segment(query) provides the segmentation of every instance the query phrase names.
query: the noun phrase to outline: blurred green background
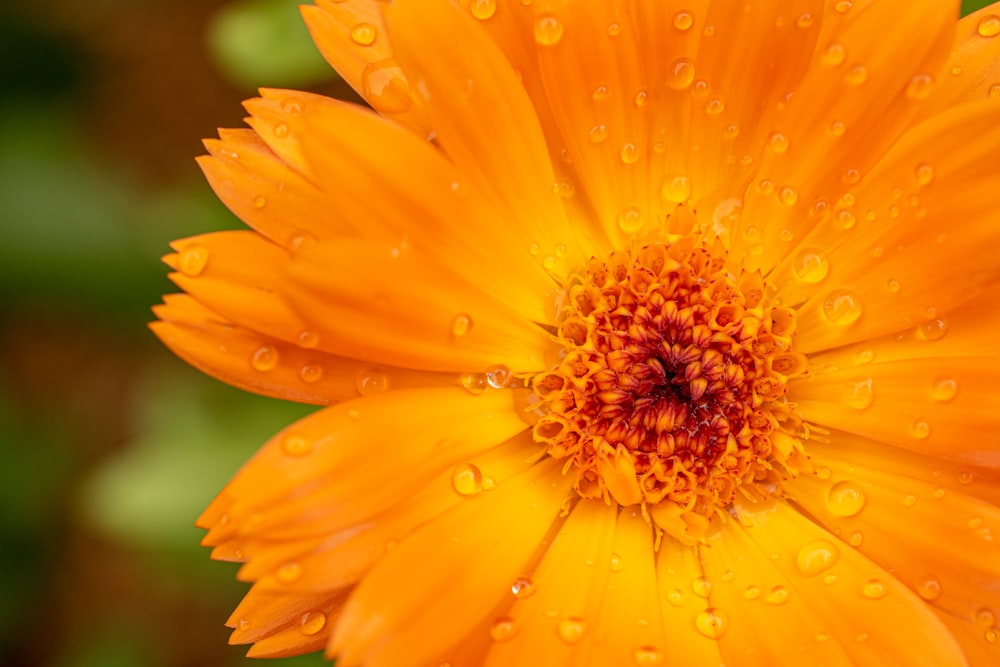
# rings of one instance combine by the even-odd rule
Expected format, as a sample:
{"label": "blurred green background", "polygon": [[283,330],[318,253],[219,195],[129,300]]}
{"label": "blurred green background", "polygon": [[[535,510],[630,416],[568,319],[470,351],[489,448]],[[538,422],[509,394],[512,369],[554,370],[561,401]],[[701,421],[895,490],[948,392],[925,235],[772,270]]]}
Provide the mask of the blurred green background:
{"label": "blurred green background", "polygon": [[[242,393],[201,375],[170,355],[145,328],[151,306],[173,289],[159,260],[171,239],[240,225],[215,199],[192,160],[217,127],[241,127],[241,102],[259,86],[304,88],[347,99],[357,98],[326,66],[308,39],[294,0],[64,0],[57,4],[7,0],[0,6],[0,324],[0,665],[7,667],[218,667],[248,665],[243,648],[226,646],[225,620],[247,587],[233,580],[235,566],[210,561],[192,522],[214,494],[267,437],[309,409]],[[316,655],[268,664],[303,667],[326,664]],[[964,2],[965,12],[989,3]]]}

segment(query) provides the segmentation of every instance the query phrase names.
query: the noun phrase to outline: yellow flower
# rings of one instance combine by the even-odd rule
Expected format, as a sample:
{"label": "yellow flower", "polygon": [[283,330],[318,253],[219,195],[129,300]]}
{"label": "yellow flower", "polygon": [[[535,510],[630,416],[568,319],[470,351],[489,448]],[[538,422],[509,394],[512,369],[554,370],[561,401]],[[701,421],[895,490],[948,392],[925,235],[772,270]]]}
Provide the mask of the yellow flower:
{"label": "yellow flower", "polygon": [[200,163],[219,197],[253,229],[179,240],[166,260],[184,294],[167,297],[153,330],[183,359],[224,381],[256,392],[327,407],[280,432],[244,467],[200,519],[215,558],[243,562],[239,577],[254,584],[230,620],[233,643],[253,643],[251,655],[278,656],[324,649],[342,665],[921,665],[1000,664],[997,619],[1000,608],[998,389],[1000,190],[1000,7],[958,20],[958,3],[934,1],[791,2],[464,0],[318,0],[303,13],[325,57],[379,113],[303,92],[268,90],[246,104],[251,130],[223,130]]}

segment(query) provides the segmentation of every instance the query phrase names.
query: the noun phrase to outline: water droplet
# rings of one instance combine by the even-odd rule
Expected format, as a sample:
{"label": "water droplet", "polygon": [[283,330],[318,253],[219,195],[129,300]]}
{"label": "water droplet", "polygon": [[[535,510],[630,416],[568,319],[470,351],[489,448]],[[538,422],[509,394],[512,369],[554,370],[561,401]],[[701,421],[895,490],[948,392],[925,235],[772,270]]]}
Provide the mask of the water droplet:
{"label": "water droplet", "polygon": [[804,13],[797,18],[796,24],[798,27],[804,29],[812,26],[814,22],[814,18],[812,14],[808,13]]}
{"label": "water droplet", "polygon": [[263,196],[256,196],[252,201],[252,207],[259,210],[265,207],[267,203],[267,199]]}
{"label": "water droplet", "polygon": [[557,632],[560,639],[569,644],[575,644],[581,640],[586,628],[585,622],[580,617],[568,617],[560,622],[557,628]]}
{"label": "water droplet", "polygon": [[829,274],[829,262],[822,254],[821,250],[814,248],[807,248],[798,253],[793,261],[792,269],[794,274],[800,281],[811,284],[819,283]]}
{"label": "water droplet", "polygon": [[531,579],[525,575],[517,578],[512,585],[511,590],[512,593],[516,599],[523,599],[531,596],[535,591],[535,587]]}
{"label": "water droplet", "polygon": [[278,364],[278,352],[273,346],[266,345],[257,349],[251,357],[250,362],[251,367],[257,371],[264,372],[271,370]]}
{"label": "water droplet", "polygon": [[373,44],[377,36],[377,31],[375,27],[368,23],[358,23],[351,28],[350,33],[351,39],[357,44],[363,46],[369,46]]}
{"label": "water droplet", "polygon": [[831,43],[824,51],[821,57],[821,61],[825,65],[833,67],[842,64],[846,58],[846,50],[843,45],[836,43]]}
{"label": "water droplet", "polygon": [[502,365],[496,365],[487,370],[486,375],[487,384],[494,389],[501,389],[510,386],[513,379],[513,374],[509,367]]}
{"label": "water droplet", "polygon": [[767,145],[770,150],[777,153],[783,153],[787,151],[789,143],[788,139],[782,132],[774,131],[769,136]]}
{"label": "water droplet", "polygon": [[828,129],[831,135],[835,137],[839,137],[843,135],[846,131],[846,124],[842,121],[832,121],[829,126]]}
{"label": "water droplet", "polygon": [[209,250],[204,246],[195,244],[187,246],[180,252],[179,259],[179,268],[182,273],[188,276],[194,277],[200,275],[204,270],[207,264],[209,257]]}
{"label": "water droplet", "polygon": [[864,596],[870,599],[879,599],[885,596],[887,592],[887,589],[882,581],[875,579],[871,579],[864,584],[862,590]]}
{"label": "water droplet", "polygon": [[920,582],[917,587],[917,592],[924,600],[935,600],[941,595],[941,584],[935,577],[928,577]]}
{"label": "water droplet", "polygon": [[317,333],[307,330],[303,330],[298,333],[297,339],[300,346],[304,348],[314,348],[318,345],[319,337]]}
{"label": "water droplet", "polygon": [[911,435],[915,438],[919,440],[927,439],[929,437],[931,429],[929,424],[923,420],[916,420],[911,427]]}
{"label": "water droplet", "polygon": [[363,396],[369,396],[389,390],[390,381],[388,376],[384,373],[375,369],[367,369],[358,373],[355,379],[356,388],[359,394]]}
{"label": "water droplet", "polygon": [[930,164],[922,163],[917,165],[914,172],[918,185],[925,186],[929,184],[934,179],[934,169]]}
{"label": "water droplet", "polygon": [[1000,98],[1000,84],[993,84],[988,90],[988,97],[991,99],[996,99]]}
{"label": "water droplet", "polygon": [[859,64],[851,67],[845,75],[844,78],[845,82],[851,85],[855,86],[863,84],[868,80],[868,73],[865,66]]}
{"label": "water droplet", "polygon": [[278,138],[283,138],[287,137],[289,133],[289,129],[286,123],[279,123],[273,127],[273,132],[274,136]]}
{"label": "water droplet", "polygon": [[684,595],[681,590],[676,588],[672,588],[667,592],[666,597],[668,602],[673,606],[678,607],[682,605],[684,601]]}
{"label": "water droplet", "polygon": [[858,547],[863,543],[863,534],[859,531],[854,531],[849,537],[848,541],[851,546]]}
{"label": "water droplet", "polygon": [[751,585],[746,588],[743,594],[744,599],[752,600],[757,599],[760,595],[760,588],[755,585]]}
{"label": "water droplet", "polygon": [[607,100],[610,96],[610,92],[608,87],[604,85],[598,85],[594,90],[592,94],[592,99],[595,101],[602,101]]}
{"label": "water droplet", "polygon": [[516,627],[514,619],[508,616],[504,616],[495,619],[490,628],[490,634],[492,639],[496,642],[501,642],[509,640],[515,633]]}
{"label": "water droplet", "polygon": [[693,14],[687,11],[678,11],[673,18],[673,24],[676,29],[682,31],[687,31],[692,27],[694,20]]}
{"label": "water droplet", "polygon": [[321,366],[313,364],[307,364],[300,369],[299,376],[302,381],[306,383],[314,383],[322,379],[324,372]]}
{"label": "water droplet", "polygon": [[723,112],[725,108],[724,102],[719,97],[714,97],[705,104],[704,110],[707,115],[717,115]]}
{"label": "water droplet", "polygon": [[916,495],[910,494],[903,498],[903,504],[907,507],[912,507],[917,501]]}
{"label": "water droplet", "polygon": [[681,203],[687,201],[690,197],[692,192],[690,179],[685,175],[675,175],[664,180],[661,186],[661,193],[664,199],[670,202],[677,203]]}
{"label": "water droplet", "polygon": [[727,629],[727,618],[724,612],[715,608],[708,608],[698,613],[695,621],[696,627],[700,633],[709,638],[713,639],[717,639],[723,636]]}
{"label": "water droplet", "polygon": [[695,68],[693,62],[686,58],[677,58],[671,62],[667,69],[667,75],[666,82],[667,86],[673,89],[678,90],[686,89],[692,84],[695,74]]}
{"label": "water droplet", "polygon": [[981,19],[977,27],[977,32],[981,37],[991,38],[1000,34],[1000,16],[994,15],[989,15]]}
{"label": "water droplet", "polygon": [[965,485],[969,485],[971,484],[976,480],[973,474],[966,471],[962,471],[959,475],[958,479],[959,483]]}
{"label": "water droplet", "polygon": [[827,320],[837,326],[847,326],[854,323],[860,318],[862,311],[861,305],[854,293],[844,290],[836,290],[827,297],[822,306],[822,311]]}
{"label": "water droplet", "polygon": [[302,568],[300,564],[296,562],[288,562],[279,566],[276,573],[276,576],[279,581],[283,583],[292,583],[301,577],[302,573]]}
{"label": "water droplet", "polygon": [[643,226],[643,221],[639,209],[635,207],[629,207],[619,213],[617,222],[621,231],[627,234],[633,234],[639,231]]}
{"label": "water droplet", "polygon": [[391,114],[405,113],[412,105],[412,100],[407,82],[402,70],[394,59],[387,59],[366,65],[361,74],[361,94],[371,105],[381,112]]}
{"label": "water droplet", "polygon": [[485,391],[487,384],[486,373],[465,373],[460,376],[460,382],[463,388],[474,395],[478,395]]}
{"label": "water droplet", "polygon": [[692,581],[692,589],[695,594],[703,598],[708,598],[712,588],[711,582],[703,577],[698,577]]}
{"label": "water droplet", "polygon": [[875,356],[874,350],[870,348],[863,348],[854,355],[854,363],[858,365],[864,365],[870,363],[874,360]]}
{"label": "water droplet", "polygon": [[901,285],[899,281],[894,279],[891,279],[886,282],[886,287],[889,292],[894,294],[899,293],[901,289]]}
{"label": "water droplet", "polygon": [[561,40],[564,30],[564,25],[558,18],[550,14],[545,14],[538,17],[535,22],[534,29],[534,36],[537,43],[544,46],[551,46],[556,44]]}
{"label": "water droplet", "polygon": [[943,338],[947,331],[947,323],[942,319],[938,318],[934,318],[920,324],[917,328],[917,333],[920,338],[926,341],[935,341]]}
{"label": "water droplet", "polygon": [[476,495],[483,490],[481,470],[475,465],[471,463],[463,463],[455,467],[452,473],[452,485],[455,491],[461,495],[466,496],[471,496]]}
{"label": "water droplet", "polygon": [[835,584],[838,580],[837,574],[830,573],[825,575],[823,580],[825,584],[830,585]]}
{"label": "water droplet", "polygon": [[613,553],[610,558],[609,563],[609,568],[611,572],[620,572],[624,567],[623,559],[619,554]]}
{"label": "water droplet", "polygon": [[628,164],[634,164],[638,159],[638,152],[634,143],[628,142],[623,145],[620,151],[620,157],[623,163]]}
{"label": "water droplet", "polygon": [[934,84],[934,78],[928,74],[919,74],[912,77],[906,88],[906,95],[912,99],[917,100],[925,99],[930,95],[933,90]]}
{"label": "water droplet", "polygon": [[989,608],[982,607],[975,612],[975,622],[979,627],[988,628],[993,627],[997,622],[996,614]]}
{"label": "water droplet", "polygon": [[454,337],[461,337],[467,335],[471,330],[473,326],[473,320],[468,314],[460,313],[453,318],[451,325],[451,332]]}
{"label": "water droplet", "polygon": [[864,410],[870,407],[874,400],[874,380],[870,378],[861,379],[846,387],[843,397],[844,402],[851,407],[857,410]]}
{"label": "water droplet", "polygon": [[620,23],[615,22],[608,25],[607,28],[607,33],[610,37],[614,37],[620,34],[622,28]]}
{"label": "water droplet", "polygon": [[779,586],[774,586],[765,598],[765,602],[774,605],[780,605],[785,603],[788,598],[788,592],[783,586],[777,585]]}
{"label": "water droplet", "polygon": [[637,108],[640,108],[644,106],[648,98],[648,94],[644,91],[640,91],[636,93],[634,99],[634,103]]}
{"label": "water droplet", "polygon": [[953,377],[941,376],[936,378],[931,382],[930,393],[932,399],[939,402],[946,402],[954,399],[958,392],[958,386],[957,382]]}
{"label": "water droplet", "polygon": [[294,457],[300,457],[309,453],[312,448],[312,443],[304,437],[297,435],[288,435],[282,439],[282,449],[285,454]]}
{"label": "water droplet", "polygon": [[599,144],[606,140],[608,136],[608,129],[606,125],[602,124],[598,124],[591,128],[589,134],[589,141],[594,144]]}
{"label": "water droplet", "polygon": [[660,664],[663,656],[655,646],[645,645],[636,648],[633,654],[635,663],[641,667],[647,667]]}
{"label": "water droplet", "polygon": [[984,633],[984,640],[988,643],[992,644],[997,642],[998,638],[1000,635],[997,630],[990,628],[992,629],[987,629]]}
{"label": "water droplet", "polygon": [[327,617],[324,612],[318,611],[303,613],[300,619],[300,632],[305,635],[312,636],[320,632],[326,624]]}
{"label": "water droplet", "polygon": [[837,211],[834,220],[836,225],[843,230],[847,230],[853,228],[856,223],[856,216],[849,210],[844,209]]}
{"label": "water droplet", "polygon": [[833,566],[839,558],[839,552],[834,544],[827,540],[820,539],[809,542],[802,546],[797,555],[796,564],[798,569],[804,576],[811,577],[816,576]]}
{"label": "water droplet", "polygon": [[470,10],[474,17],[481,20],[486,20],[493,16],[496,10],[496,5],[495,0],[473,0],[470,6]]}
{"label": "water droplet", "polygon": [[789,186],[784,186],[779,192],[779,200],[784,204],[788,206],[792,206],[796,204],[798,200],[798,192],[793,188]]}
{"label": "water droplet", "polygon": [[312,235],[307,232],[301,232],[293,235],[289,240],[289,246],[292,251],[297,252],[310,245],[315,244],[316,240]]}
{"label": "water droplet", "polygon": [[827,507],[834,516],[847,517],[858,515],[866,504],[866,496],[863,490],[857,483],[845,480],[833,484],[828,491],[827,498]]}

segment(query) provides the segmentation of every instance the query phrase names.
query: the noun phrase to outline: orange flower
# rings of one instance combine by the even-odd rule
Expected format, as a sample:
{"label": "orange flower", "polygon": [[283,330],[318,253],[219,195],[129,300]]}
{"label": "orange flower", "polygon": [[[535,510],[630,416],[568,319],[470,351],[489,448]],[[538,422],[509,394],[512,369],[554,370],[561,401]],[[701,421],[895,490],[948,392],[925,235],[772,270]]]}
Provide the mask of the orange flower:
{"label": "orange flower", "polygon": [[180,356],[209,374],[251,391],[326,407],[278,434],[245,466],[199,520],[215,558],[243,562],[238,576],[254,585],[230,620],[233,643],[253,643],[250,655],[279,656],[324,649],[342,665],[547,665],[1000,664],[997,619],[1000,608],[998,392],[1000,193],[1000,7],[957,20],[957,2],[779,2],[499,0],[319,0],[303,13],[323,54],[379,113],[314,95],[269,89],[248,103],[250,130],[223,130],[199,162],[219,197],[255,231],[217,233],[179,241],[166,259],[183,294],[167,297],[153,330]]}

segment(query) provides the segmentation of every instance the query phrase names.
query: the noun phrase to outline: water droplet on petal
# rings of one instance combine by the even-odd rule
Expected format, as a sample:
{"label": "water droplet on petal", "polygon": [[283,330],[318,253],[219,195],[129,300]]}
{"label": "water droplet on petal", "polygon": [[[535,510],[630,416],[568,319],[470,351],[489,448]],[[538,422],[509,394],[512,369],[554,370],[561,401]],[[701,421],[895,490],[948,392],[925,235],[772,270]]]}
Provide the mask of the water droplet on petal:
{"label": "water droplet on petal", "polygon": [[858,547],[863,543],[863,534],[859,531],[854,531],[849,537],[848,541],[851,546]]}
{"label": "water droplet on petal", "polygon": [[712,639],[717,639],[723,636],[728,628],[727,619],[726,614],[719,609],[713,608],[708,608],[698,613],[695,623],[699,632],[705,636]]}
{"label": "water droplet on petal", "polygon": [[774,605],[780,605],[785,603],[788,598],[788,591],[783,587],[779,585],[772,588],[765,598],[765,602]]}
{"label": "water droplet on petal", "polygon": [[721,98],[715,97],[705,103],[704,111],[708,115],[717,115],[721,113],[725,110],[725,104]]}
{"label": "water droplet on petal", "polygon": [[919,440],[927,439],[930,435],[930,426],[925,420],[916,420],[911,427],[911,435],[915,438]]}
{"label": "water droplet on petal", "polygon": [[863,84],[868,80],[868,73],[865,66],[859,64],[851,67],[845,75],[844,78],[845,82],[851,85],[855,86]]}
{"label": "water droplet on petal", "polygon": [[879,599],[885,596],[887,592],[887,589],[883,582],[877,579],[871,579],[864,584],[862,590],[864,596],[870,599]]}
{"label": "water droplet on petal", "polygon": [[267,202],[266,198],[262,196],[256,196],[252,201],[252,207],[255,209],[262,209],[266,206]]}
{"label": "water droplet on petal", "polygon": [[992,629],[987,629],[984,633],[984,640],[988,643],[992,644],[997,642],[998,638],[1000,635],[997,630],[990,628]]}
{"label": "water droplet on petal", "polygon": [[294,457],[300,457],[309,453],[312,448],[312,443],[303,437],[298,435],[288,435],[282,441],[282,449],[285,454]]}
{"label": "water droplet on petal", "polygon": [[912,99],[919,100],[925,99],[930,95],[933,90],[934,84],[934,78],[928,74],[919,74],[912,77],[906,88],[906,95]]}
{"label": "water droplet on petal", "polygon": [[486,20],[493,16],[496,10],[496,5],[495,0],[473,0],[470,6],[470,11],[475,18],[482,20]]}
{"label": "water droplet on petal", "polygon": [[473,319],[467,314],[462,313],[455,316],[451,324],[451,332],[453,336],[458,337],[467,335],[471,330],[473,326]]}
{"label": "water droplet on petal", "polygon": [[298,344],[304,348],[315,348],[318,344],[319,340],[319,336],[314,332],[306,330],[301,330],[297,336]]}
{"label": "water droplet on petal", "polygon": [[627,234],[633,234],[639,231],[643,226],[643,222],[641,214],[638,208],[634,207],[628,207],[618,214],[618,224],[621,231]]}
{"label": "water droplet on petal", "polygon": [[283,583],[292,583],[301,577],[302,573],[302,568],[300,564],[296,562],[288,562],[279,566],[276,575],[277,579]]}
{"label": "water droplet on petal", "polygon": [[924,599],[929,601],[937,599],[941,593],[941,584],[935,577],[928,577],[920,582],[917,587],[917,593]]}
{"label": "water droplet on petal", "polygon": [[591,128],[589,134],[589,141],[594,144],[599,144],[606,140],[608,136],[608,129],[606,125],[602,124],[598,124]]}
{"label": "water droplet on petal", "polygon": [[620,572],[624,568],[624,564],[622,558],[619,554],[613,553],[610,558],[609,563],[609,568],[611,572]]}
{"label": "water droplet on petal", "polygon": [[300,632],[305,635],[310,636],[316,635],[325,627],[327,619],[326,614],[320,611],[313,611],[302,614],[300,621]]}
{"label": "water droplet on petal", "polygon": [[692,589],[696,595],[704,598],[708,598],[712,588],[711,582],[703,577],[695,578],[692,583]]}
{"label": "water droplet on petal", "polygon": [[508,366],[502,365],[496,365],[487,370],[486,375],[487,384],[494,389],[501,389],[510,386],[513,379],[513,374]]}
{"label": "water droplet on petal", "polygon": [[250,360],[250,364],[256,371],[265,372],[271,370],[276,367],[278,360],[278,352],[273,346],[266,345],[257,349],[253,354]]}
{"label": "water droplet on petal", "polygon": [[273,132],[274,136],[278,138],[283,138],[287,137],[289,133],[289,129],[286,123],[279,123],[273,127]]}
{"label": "water droplet on petal", "polygon": [[413,103],[407,82],[402,70],[394,59],[388,59],[368,64],[361,72],[361,94],[374,107],[381,112],[391,114],[403,113],[410,109]]}
{"label": "water droplet on petal", "polygon": [[979,627],[988,628],[993,627],[997,621],[996,614],[989,608],[984,607],[977,610],[974,617],[975,622]]}
{"label": "water droplet on petal", "polygon": [[687,201],[690,197],[692,192],[690,179],[685,175],[675,175],[664,180],[661,187],[661,193],[664,199],[670,202],[677,203],[681,203]]}
{"label": "water droplet on petal", "polygon": [[802,546],[797,555],[796,564],[799,571],[804,575],[808,577],[816,576],[833,566],[839,558],[839,552],[834,544],[827,540],[820,539],[809,542]]}
{"label": "water droplet on petal", "polygon": [[623,145],[620,151],[620,157],[623,163],[628,164],[634,164],[638,159],[638,151],[634,143],[628,142]]}
{"label": "water droplet on petal", "polygon": [[544,46],[552,46],[556,44],[561,40],[564,30],[564,25],[558,18],[550,14],[538,16],[535,22],[534,29],[534,36],[537,43]]}
{"label": "water droplet on petal", "polygon": [[209,257],[209,250],[204,246],[195,244],[187,246],[180,252],[179,261],[179,268],[182,273],[188,276],[194,277],[200,275],[204,270],[207,264]]}
{"label": "water droplet on petal", "polygon": [[461,463],[455,467],[451,474],[451,485],[459,495],[468,496],[474,496],[483,490],[483,474],[477,465],[470,463]]}
{"label": "water droplet on petal", "polygon": [[920,324],[917,328],[918,337],[926,341],[935,341],[943,338],[947,331],[947,323],[942,319],[938,318],[934,318]]}
{"label": "water droplet on petal", "polygon": [[495,619],[490,628],[490,634],[492,639],[496,642],[501,642],[509,640],[515,634],[516,626],[514,619],[508,616],[504,616]]}
{"label": "water droplet on petal", "polygon": [[863,490],[857,483],[850,481],[839,481],[831,486],[827,495],[827,507],[834,516],[847,517],[858,515],[866,504],[866,496]]}
{"label": "water droplet on petal", "polygon": [[789,144],[789,140],[782,132],[774,131],[769,136],[767,145],[770,150],[777,153],[783,153],[787,151]]}
{"label": "water droplet on petal", "polygon": [[523,599],[531,596],[535,591],[535,587],[532,581],[529,577],[523,576],[517,578],[512,585],[511,589],[512,593],[516,599]]}
{"label": "water droplet on petal", "polygon": [[667,86],[673,89],[678,90],[686,89],[692,84],[695,74],[695,68],[693,62],[686,58],[677,58],[671,62],[667,69],[667,77],[666,82]]}
{"label": "water droplet on petal", "polygon": [[785,185],[779,192],[779,199],[784,205],[791,206],[795,205],[798,200],[798,192],[793,188]]}
{"label": "water droplet on petal", "polygon": [[836,290],[827,297],[822,306],[822,311],[827,320],[837,326],[847,326],[857,321],[862,313],[862,307],[857,297],[851,292],[844,290]]}
{"label": "water droplet on petal", "polygon": [[488,385],[485,373],[465,373],[460,376],[460,382],[463,388],[471,394],[476,395],[483,393]]}
{"label": "water droplet on petal", "polygon": [[996,37],[1000,32],[1000,16],[994,15],[989,15],[983,18],[982,18],[977,27],[977,32],[980,36],[988,38]]}
{"label": "water droplet on petal", "polygon": [[903,498],[903,504],[907,507],[912,507],[917,501],[916,495],[910,494]]}
{"label": "water droplet on petal", "polygon": [[635,649],[633,656],[636,664],[642,667],[647,667],[660,664],[663,656],[655,646],[645,645]]}
{"label": "water droplet on petal", "polygon": [[369,46],[373,44],[377,36],[377,31],[375,27],[368,23],[358,23],[351,28],[350,33],[352,41],[361,46]]}
{"label": "water droplet on petal", "polygon": [[322,367],[314,364],[307,364],[300,369],[299,376],[302,381],[306,383],[314,383],[322,379],[324,373]]}
{"label": "water droplet on petal", "polygon": [[752,600],[757,599],[760,595],[760,588],[755,585],[751,585],[746,588],[743,594],[744,599]]}
{"label": "water droplet on petal", "polygon": [[856,410],[864,410],[870,407],[874,400],[874,380],[870,378],[861,379],[847,386],[843,398],[844,402]]}
{"label": "water droplet on petal", "polygon": [[560,622],[557,628],[557,633],[561,640],[569,644],[575,644],[579,642],[585,632],[586,626],[584,621],[578,617],[568,617]]}
{"label": "water droplet on petal", "polygon": [[967,485],[971,484],[976,480],[973,474],[966,471],[959,474],[958,480],[960,484]]}
{"label": "water droplet on petal", "polygon": [[367,369],[358,373],[355,379],[356,388],[359,394],[363,396],[369,396],[389,390],[390,381],[388,376],[384,373],[375,369]]}
{"label": "water droplet on petal", "polygon": [[846,49],[840,43],[831,43],[824,51],[821,57],[821,61],[825,65],[833,67],[842,64],[846,58]]}
{"label": "water droplet on petal", "polygon": [[682,31],[687,31],[692,27],[694,19],[693,15],[687,11],[678,11],[673,18],[673,24],[676,29]]}
{"label": "water droplet on petal", "polygon": [[947,402],[955,398],[958,392],[958,386],[957,382],[953,377],[941,376],[934,379],[931,384],[930,393],[932,399],[939,402]]}
{"label": "water droplet on petal", "polygon": [[678,607],[682,605],[684,601],[684,593],[680,589],[674,588],[668,591],[666,595],[667,600],[672,606]]}
{"label": "water droplet on petal", "polygon": [[794,274],[800,281],[811,284],[817,283],[823,280],[829,273],[829,262],[823,255],[821,250],[814,248],[808,248],[799,252],[793,261],[792,269]]}

